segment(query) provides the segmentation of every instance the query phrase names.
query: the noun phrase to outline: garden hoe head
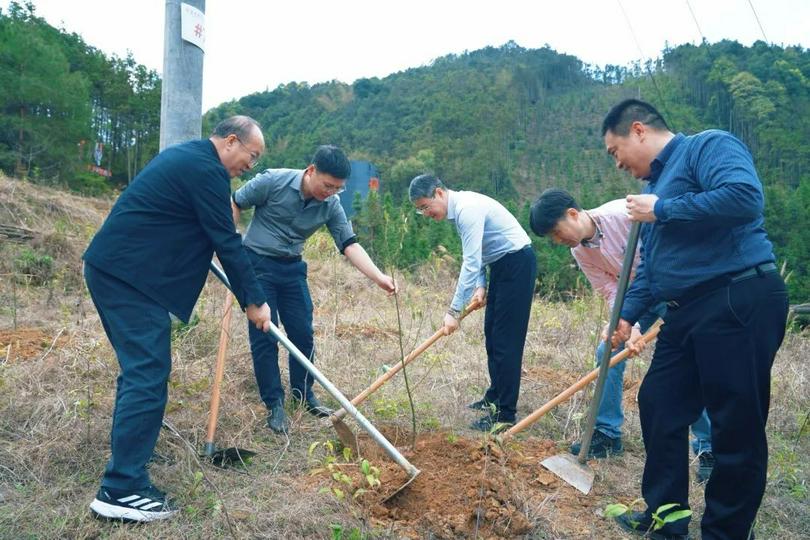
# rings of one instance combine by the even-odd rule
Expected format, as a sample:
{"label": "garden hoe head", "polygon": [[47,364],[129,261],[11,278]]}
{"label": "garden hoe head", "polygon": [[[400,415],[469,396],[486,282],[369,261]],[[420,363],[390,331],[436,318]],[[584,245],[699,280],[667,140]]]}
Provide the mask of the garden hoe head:
{"label": "garden hoe head", "polygon": [[[578,456],[567,453],[550,457],[542,461],[542,465],[563,480],[577,489],[584,494],[588,494],[593,484],[594,472],[586,463],[599,406],[601,402],[608,370],[610,365],[611,347],[604,347],[604,352],[602,356],[593,397],[591,401],[581,443],[581,448]],[[607,334],[609,340],[617,328],[625,293],[628,285],[637,246],[640,226],[640,222],[633,222],[629,233],[622,267],[618,283]]]}
{"label": "garden hoe head", "polygon": [[355,455],[359,455],[359,442],[355,434],[342,419],[333,415],[331,418],[332,423],[338,438],[344,446],[350,448]]}
{"label": "garden hoe head", "polygon": [[381,502],[384,503],[392,499],[400,493],[413,482],[416,478],[421,472],[421,471],[417,469],[410,474],[409,479],[392,493],[386,496]]}
{"label": "garden hoe head", "polygon": [[565,453],[549,457],[541,462],[543,466],[584,494],[588,494],[593,484],[594,476],[594,471],[585,463],[581,463],[578,457],[569,453]]}
{"label": "garden hoe head", "polygon": [[221,468],[238,467],[245,467],[249,462],[252,457],[256,455],[256,452],[235,447],[230,447],[222,449],[217,449],[213,443],[206,443],[203,456],[207,461],[213,465]]}

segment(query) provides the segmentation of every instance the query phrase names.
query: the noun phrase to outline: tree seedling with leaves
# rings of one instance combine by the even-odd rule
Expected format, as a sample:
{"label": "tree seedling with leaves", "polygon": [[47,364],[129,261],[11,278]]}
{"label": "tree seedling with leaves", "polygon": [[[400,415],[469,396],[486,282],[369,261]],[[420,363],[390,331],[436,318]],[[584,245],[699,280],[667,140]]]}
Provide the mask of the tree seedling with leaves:
{"label": "tree seedling with leaves", "polygon": [[[310,459],[317,462],[321,466],[312,470],[310,474],[314,476],[327,472],[335,485],[319,489],[319,493],[330,493],[337,499],[343,501],[348,493],[354,498],[359,497],[371,490],[377,489],[381,485],[380,478],[380,469],[372,465],[366,458],[354,462],[352,449],[344,446],[339,454],[333,441],[329,440],[322,442],[313,442],[308,449],[308,455]],[[358,483],[348,474],[343,469],[357,467],[362,478]],[[320,447],[322,454],[320,458],[315,457],[315,452]]]}

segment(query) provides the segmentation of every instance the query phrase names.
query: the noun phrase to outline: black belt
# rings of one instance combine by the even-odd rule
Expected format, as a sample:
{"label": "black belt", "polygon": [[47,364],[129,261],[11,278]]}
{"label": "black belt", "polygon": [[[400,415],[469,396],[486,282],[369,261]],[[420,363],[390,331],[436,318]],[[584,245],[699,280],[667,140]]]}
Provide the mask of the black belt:
{"label": "black belt", "polygon": [[278,262],[285,264],[289,264],[298,262],[302,261],[302,255],[294,256],[275,256],[259,253],[252,249],[246,247],[247,250],[254,254],[258,257],[265,258]]}
{"label": "black belt", "polygon": [[689,289],[677,299],[671,300],[666,302],[667,308],[673,310],[686,305],[694,300],[707,294],[712,291],[727,285],[749,279],[757,276],[763,277],[767,274],[778,271],[775,262],[766,262],[736,273],[722,275],[701,283]]}
{"label": "black belt", "polygon": [[302,261],[302,256],[298,255],[298,256],[269,256],[265,256],[274,261],[286,264],[294,263]]}

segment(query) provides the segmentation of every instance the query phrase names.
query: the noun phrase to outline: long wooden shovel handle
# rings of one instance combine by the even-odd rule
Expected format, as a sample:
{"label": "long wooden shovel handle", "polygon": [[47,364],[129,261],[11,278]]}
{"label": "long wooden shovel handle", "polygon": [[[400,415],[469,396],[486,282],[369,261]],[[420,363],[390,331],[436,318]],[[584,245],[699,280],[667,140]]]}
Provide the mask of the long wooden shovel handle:
{"label": "long wooden shovel handle", "polygon": [[[596,368],[581,379],[559,394],[551,400],[513,426],[500,437],[500,441],[505,441],[534,423],[555,407],[568,399],[595,379],[596,379],[600,368]],[[648,330],[640,339],[642,343],[646,344],[655,339],[659,332],[663,321],[659,319]],[[609,365],[611,367],[623,361],[630,355],[630,349],[626,349],[611,358]]]}
{"label": "long wooden shovel handle", "polygon": [[[351,400],[352,405],[358,405],[364,401],[381,386],[384,384],[403,368],[403,365],[407,365],[438,340],[444,335],[443,329],[439,329],[431,336],[410,353],[400,362],[398,362],[376,380],[372,384]],[[468,314],[480,307],[478,302],[472,303],[463,311],[458,320],[460,321],[465,318]],[[340,420],[346,415],[346,410],[342,408],[334,413],[331,418],[334,423]]]}
{"label": "long wooden shovel handle", "polygon": [[211,396],[210,410],[207,427],[206,443],[212,444],[214,440],[214,436],[218,419],[218,412],[220,400],[220,388],[224,372],[225,355],[226,355],[229,337],[229,331],[232,311],[233,297],[231,291],[227,289],[225,298],[224,313],[221,323],[221,329],[215,367],[215,373]]}

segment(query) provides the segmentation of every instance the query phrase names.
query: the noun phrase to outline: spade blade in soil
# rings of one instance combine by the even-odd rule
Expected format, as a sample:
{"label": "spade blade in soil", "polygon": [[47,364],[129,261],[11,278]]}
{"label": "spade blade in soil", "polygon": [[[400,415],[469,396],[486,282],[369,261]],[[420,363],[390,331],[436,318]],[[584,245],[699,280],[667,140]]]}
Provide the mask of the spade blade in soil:
{"label": "spade blade in soil", "polygon": [[588,494],[593,484],[594,478],[594,472],[586,464],[580,463],[577,457],[568,453],[548,457],[540,464],[584,494]]}
{"label": "spade blade in soil", "polygon": [[392,493],[385,497],[381,502],[384,503],[392,499],[401,492],[412,483],[421,472],[420,470],[416,469],[415,471],[405,483],[398,488]]}
{"label": "spade blade in soil", "polygon": [[359,455],[359,447],[356,435],[341,419],[333,417],[332,420],[333,426],[339,439],[344,446],[351,448],[351,449],[355,455]]}
{"label": "spade blade in soil", "polygon": [[238,467],[244,468],[250,461],[251,458],[256,455],[256,452],[239,448],[231,447],[217,450],[209,455],[204,455],[204,458],[213,465],[221,468]]}

